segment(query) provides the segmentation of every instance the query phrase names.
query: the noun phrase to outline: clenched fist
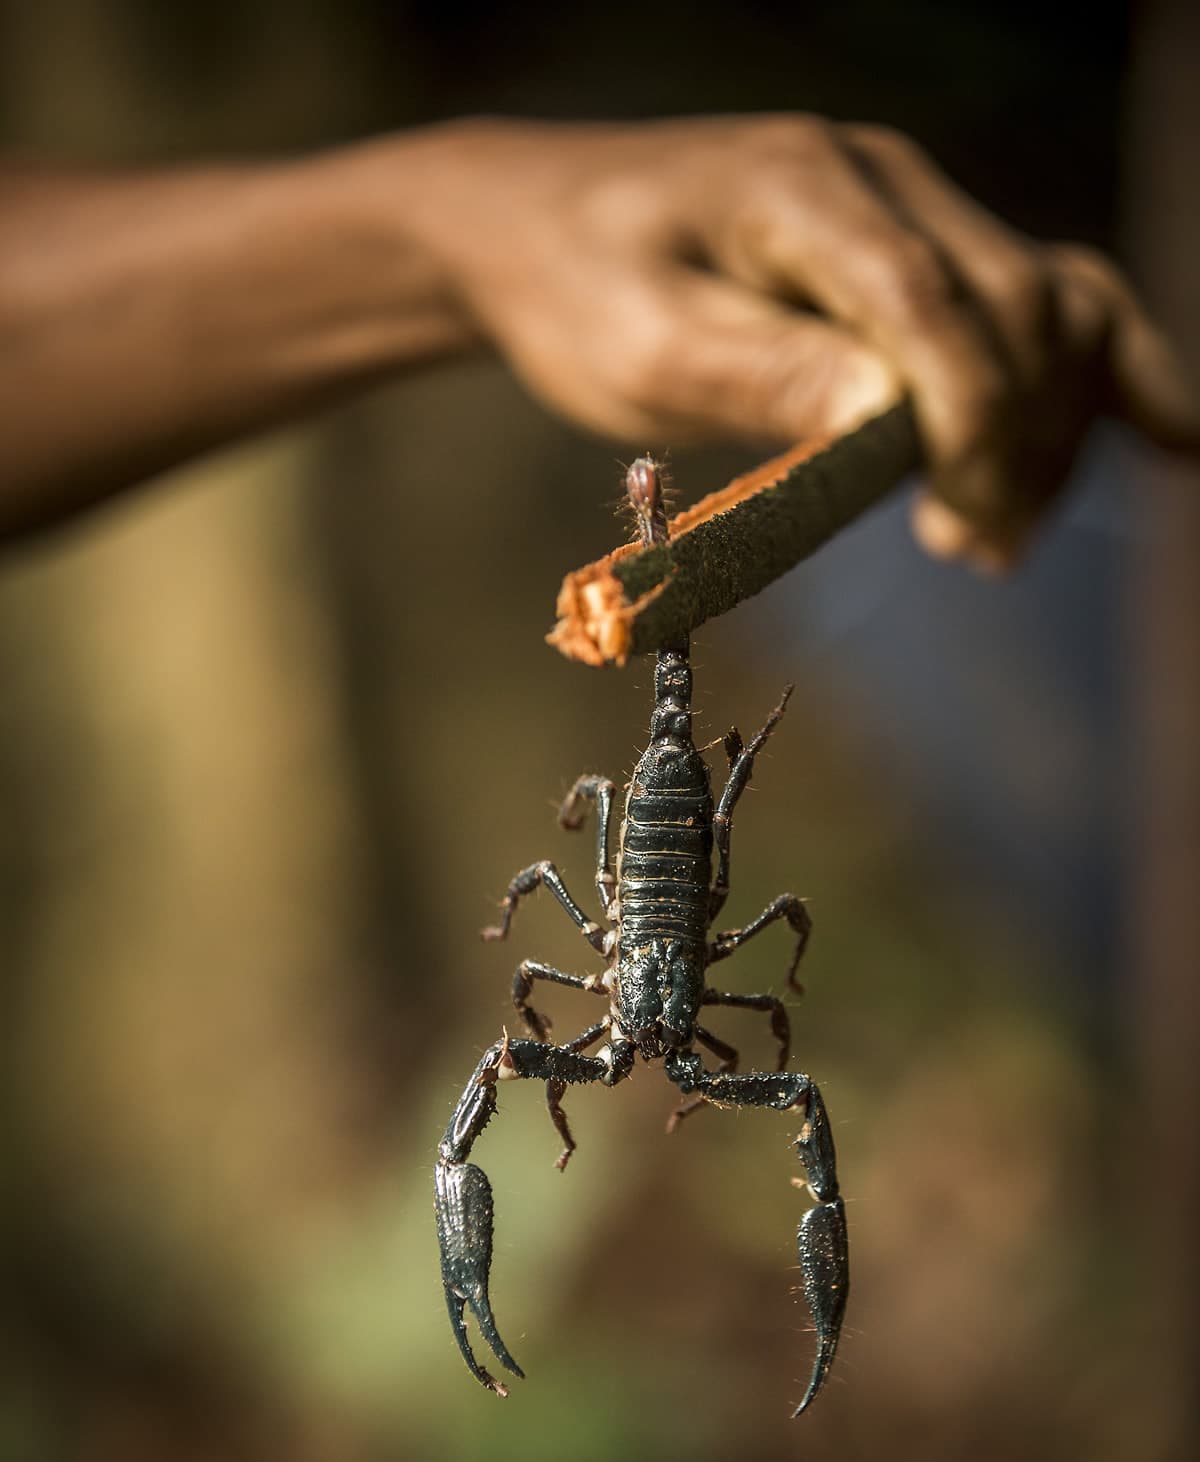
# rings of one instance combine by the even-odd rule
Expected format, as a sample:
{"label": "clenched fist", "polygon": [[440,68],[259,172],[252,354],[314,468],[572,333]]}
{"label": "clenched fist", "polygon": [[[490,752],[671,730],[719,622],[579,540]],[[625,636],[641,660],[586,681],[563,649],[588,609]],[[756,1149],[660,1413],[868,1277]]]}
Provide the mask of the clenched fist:
{"label": "clenched fist", "polygon": [[[1200,418],[1172,351],[1113,265],[1082,247],[1040,244],[1010,228],[956,188],[912,141],[883,127],[836,125],[813,116],[672,121],[650,125],[558,127],[490,122],[458,124],[428,143],[448,159],[420,225],[450,267],[481,326],[543,398],[594,428],[635,441],[746,436],[789,441],[846,429],[908,390],[914,400],[930,467],[930,489],[915,506],[915,531],[929,549],[1001,566],[1015,555],[1062,484],[1084,431],[1102,411],[1124,417],[1166,447],[1200,445]],[[463,158],[473,181],[462,186]]]}

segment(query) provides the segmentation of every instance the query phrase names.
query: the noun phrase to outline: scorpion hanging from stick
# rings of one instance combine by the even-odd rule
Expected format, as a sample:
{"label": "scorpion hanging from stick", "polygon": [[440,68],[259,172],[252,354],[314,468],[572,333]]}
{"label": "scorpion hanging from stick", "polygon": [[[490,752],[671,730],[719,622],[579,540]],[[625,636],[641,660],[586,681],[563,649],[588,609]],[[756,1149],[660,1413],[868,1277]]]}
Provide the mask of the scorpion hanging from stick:
{"label": "scorpion hanging from stick", "polygon": [[[498,924],[483,931],[484,939],[505,939],[519,901],[544,885],[607,964],[603,972],[580,977],[527,958],[513,980],[513,1000],[530,1039],[503,1038],[487,1048],[458,1102],[439,1148],[435,1179],[442,1275],[453,1333],[469,1370],[484,1386],[504,1397],[508,1388],[476,1361],[464,1321],[468,1306],[493,1353],[509,1372],[524,1377],[497,1330],[489,1296],[494,1197],[486,1174],[466,1159],[496,1110],[499,1082],[526,1078],[545,1082],[549,1114],[563,1145],[556,1167],[564,1169],[575,1145],[562,1103],[567,1084],[591,1082],[614,1086],[630,1074],[636,1057],[663,1062],[665,1074],[685,1098],[670,1117],[668,1131],[701,1105],[765,1107],[798,1115],[801,1125],[794,1142],[814,1202],[796,1230],[802,1291],[816,1327],[816,1355],[807,1388],[793,1415],[799,1416],[818,1395],[834,1359],[848,1292],[848,1247],[844,1203],[839,1191],[834,1144],[821,1093],[809,1075],[787,1071],[791,1031],[785,1006],[773,995],[729,993],[706,985],[706,971],[771,924],[783,919],[796,936],[787,982],[798,993],[796,974],[812,925],[802,901],[788,893],[777,898],[746,926],[708,936],[729,892],[731,821],[758,754],[783,716],[792,686],[747,745],[734,728],[723,738],[730,772],[714,809],[709,771],[693,741],[688,639],[658,649],[649,743],[632,774],[617,840],[616,874],[610,856],[610,822],[615,790],[612,781],[591,774],[579,777],[558,814],[564,828],[580,829],[588,803],[595,803],[598,829],[596,886],[607,927],[586,917],[550,861],[536,863],[518,873],[506,890]],[[703,1007],[730,1007],[764,1012],[779,1047],[776,1072],[737,1072],[738,1052],[698,1022]],[[569,986],[608,1000],[607,1014],[563,1046],[551,1043],[549,1022],[529,1002],[537,980]],[[668,530],[659,464],[641,457],[627,469],[626,488],[644,544],[667,543]],[[705,1069],[697,1044],[717,1058],[716,1070]]]}

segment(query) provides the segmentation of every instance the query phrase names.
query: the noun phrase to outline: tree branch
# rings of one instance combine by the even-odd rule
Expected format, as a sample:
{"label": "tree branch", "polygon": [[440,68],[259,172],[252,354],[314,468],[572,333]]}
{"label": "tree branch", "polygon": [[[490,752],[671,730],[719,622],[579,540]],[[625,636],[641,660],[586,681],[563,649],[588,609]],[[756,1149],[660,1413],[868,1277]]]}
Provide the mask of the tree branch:
{"label": "tree branch", "polygon": [[904,402],[841,438],[805,443],[767,462],[672,519],[670,542],[664,546],[628,545],[566,576],[557,602],[558,624],[546,639],[565,655],[591,665],[616,664],[676,639],[756,593],[814,551],[877,502],[922,461],[911,405]]}

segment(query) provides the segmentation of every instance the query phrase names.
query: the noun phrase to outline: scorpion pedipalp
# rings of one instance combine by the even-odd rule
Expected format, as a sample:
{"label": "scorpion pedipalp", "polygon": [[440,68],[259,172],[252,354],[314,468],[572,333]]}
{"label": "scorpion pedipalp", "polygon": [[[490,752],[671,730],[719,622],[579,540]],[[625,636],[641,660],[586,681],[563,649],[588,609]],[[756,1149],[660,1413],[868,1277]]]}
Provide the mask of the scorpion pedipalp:
{"label": "scorpion pedipalp", "polygon": [[[626,1075],[632,1064],[632,1051],[591,1058],[572,1048],[577,1042],[562,1047],[530,1040],[511,1040],[506,1036],[487,1050],[458,1102],[440,1146],[435,1172],[435,1206],[443,1283],[454,1335],[469,1369],[484,1386],[504,1397],[508,1389],[477,1362],[470,1348],[464,1319],[468,1306],[493,1353],[510,1372],[523,1379],[524,1374],[498,1333],[488,1292],[493,1242],[493,1193],[486,1173],[466,1160],[473,1145],[497,1109],[497,1081],[511,1079],[539,1079],[560,1088],[568,1084],[598,1081],[610,1084]],[[603,1022],[582,1035],[578,1041],[592,1041],[607,1027]]]}
{"label": "scorpion pedipalp", "polygon": [[494,1206],[491,1187],[486,1174],[474,1164],[439,1163],[435,1174],[437,1215],[443,1279],[453,1332],[467,1365],[480,1382],[503,1397],[508,1389],[479,1364],[470,1349],[464,1315],[468,1305],[494,1354],[509,1371],[523,1379],[524,1373],[500,1337],[491,1307],[488,1286],[492,1252]]}
{"label": "scorpion pedipalp", "polygon": [[816,1205],[803,1216],[796,1232],[803,1294],[816,1328],[817,1350],[808,1386],[792,1417],[797,1417],[815,1400],[833,1361],[840,1334],[849,1286],[848,1242],[844,1206],[837,1180],[835,1150],[821,1092],[809,1076],[796,1072],[762,1073],[707,1072],[695,1053],[671,1053],[665,1063],[666,1074],[683,1092],[720,1105],[766,1107],[786,1112],[803,1110],[805,1121],[794,1143]]}
{"label": "scorpion pedipalp", "polygon": [[810,1379],[803,1398],[792,1414],[794,1418],[802,1414],[820,1391],[834,1358],[843,1320],[848,1290],[848,1241],[844,1205],[840,1196],[831,1201],[819,1203],[804,1215],[796,1232],[804,1297],[813,1318],[817,1341],[817,1350]]}

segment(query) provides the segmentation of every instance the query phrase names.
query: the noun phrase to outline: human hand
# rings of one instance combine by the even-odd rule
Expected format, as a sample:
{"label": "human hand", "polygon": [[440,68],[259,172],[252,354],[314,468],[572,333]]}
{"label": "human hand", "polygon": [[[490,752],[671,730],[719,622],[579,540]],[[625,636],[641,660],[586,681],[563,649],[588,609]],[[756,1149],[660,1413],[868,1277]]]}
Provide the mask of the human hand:
{"label": "human hand", "polygon": [[589,427],[633,441],[737,437],[787,441],[845,431],[907,391],[914,403],[929,463],[929,486],[913,508],[916,537],[932,552],[997,570],[1014,562],[1063,484],[1083,434],[1100,412],[1123,417],[1164,447],[1200,448],[1200,417],[1173,352],[1112,263],[1080,246],[1038,244],[1010,228],[957,189],[913,142],[890,130],[798,116],[699,119],[634,125],[558,125],[492,121],[460,122],[422,134],[426,204],[408,224],[444,263],[479,323],[537,395]]}

